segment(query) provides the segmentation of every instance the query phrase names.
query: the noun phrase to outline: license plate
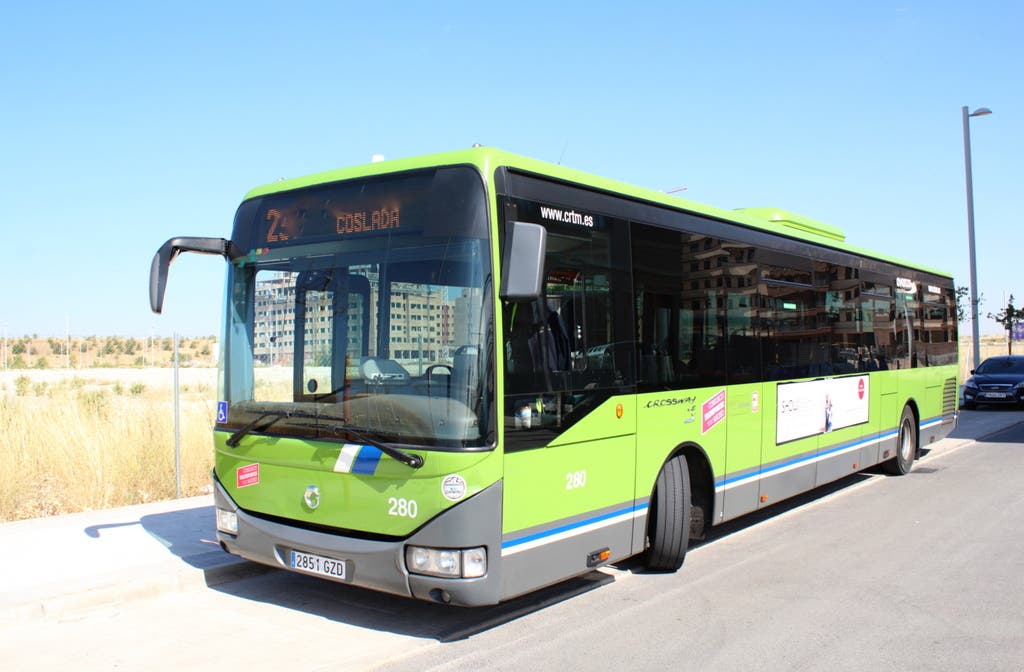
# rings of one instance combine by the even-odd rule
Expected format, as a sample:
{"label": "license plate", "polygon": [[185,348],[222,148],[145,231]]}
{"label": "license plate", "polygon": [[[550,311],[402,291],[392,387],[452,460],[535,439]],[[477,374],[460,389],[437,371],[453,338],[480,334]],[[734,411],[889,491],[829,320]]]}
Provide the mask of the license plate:
{"label": "license plate", "polygon": [[290,554],[290,567],[295,570],[336,579],[346,579],[346,565],[345,561],[300,551],[292,550]]}
{"label": "license plate", "polygon": [[1002,399],[1007,397],[1007,393],[995,392],[989,392],[984,395],[988,398],[998,399]]}

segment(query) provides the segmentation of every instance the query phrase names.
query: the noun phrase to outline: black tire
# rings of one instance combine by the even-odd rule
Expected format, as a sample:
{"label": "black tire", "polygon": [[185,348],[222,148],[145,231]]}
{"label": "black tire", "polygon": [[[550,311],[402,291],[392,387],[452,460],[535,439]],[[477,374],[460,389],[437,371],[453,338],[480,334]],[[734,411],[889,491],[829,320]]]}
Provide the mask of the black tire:
{"label": "black tire", "polygon": [[892,475],[903,475],[910,472],[918,450],[918,429],[914,414],[909,406],[905,406],[900,421],[897,439],[897,449],[894,457],[883,464],[885,471]]}
{"label": "black tire", "polygon": [[972,410],[976,408],[976,404],[973,402],[965,402],[962,406],[961,408],[965,410]]}
{"label": "black tire", "polygon": [[648,515],[648,547],[644,563],[648,569],[654,571],[676,571],[682,566],[688,546],[690,527],[690,513],[691,507],[689,474],[685,456],[679,455],[666,462],[658,476]]}

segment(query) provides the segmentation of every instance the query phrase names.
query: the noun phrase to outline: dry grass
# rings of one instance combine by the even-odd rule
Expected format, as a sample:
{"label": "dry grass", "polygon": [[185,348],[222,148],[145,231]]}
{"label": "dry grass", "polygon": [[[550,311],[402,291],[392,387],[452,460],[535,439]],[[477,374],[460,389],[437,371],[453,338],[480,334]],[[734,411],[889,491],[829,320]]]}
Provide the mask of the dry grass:
{"label": "dry grass", "polygon": [[[55,372],[51,371],[10,371],[0,375],[0,520],[6,521],[174,498],[176,487],[174,450],[173,373],[168,369]],[[182,494],[188,496],[208,491],[213,460],[211,440],[215,411],[215,370],[182,369],[180,382],[181,474]]]}

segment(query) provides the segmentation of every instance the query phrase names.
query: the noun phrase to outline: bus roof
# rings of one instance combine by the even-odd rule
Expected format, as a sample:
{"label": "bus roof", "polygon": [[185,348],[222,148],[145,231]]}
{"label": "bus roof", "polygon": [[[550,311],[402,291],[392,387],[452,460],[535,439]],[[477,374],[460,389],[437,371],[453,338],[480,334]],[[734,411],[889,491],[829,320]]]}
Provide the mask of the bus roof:
{"label": "bus roof", "polygon": [[543,176],[623,197],[685,211],[879,260],[944,277],[951,277],[951,273],[915,263],[877,251],[864,249],[847,243],[845,233],[838,227],[777,208],[767,207],[743,208],[730,210],[704,204],[661,192],[621,182],[494,148],[477,146],[469,149],[382,161],[281,180],[255,188],[246,194],[244,199],[349,179],[444,165],[474,165],[487,177],[500,166]]}

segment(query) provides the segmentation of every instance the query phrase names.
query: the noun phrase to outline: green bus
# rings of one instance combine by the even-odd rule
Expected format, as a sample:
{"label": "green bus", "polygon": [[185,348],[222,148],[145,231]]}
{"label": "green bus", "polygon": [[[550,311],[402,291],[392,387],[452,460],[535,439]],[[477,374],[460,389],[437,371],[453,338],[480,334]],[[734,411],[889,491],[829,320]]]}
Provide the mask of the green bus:
{"label": "green bus", "polygon": [[878,464],[895,474],[907,473],[920,448],[947,435],[956,424],[957,330],[954,285],[949,274],[849,245],[840,229],[777,209],[722,210],[485,147],[462,151],[389,161],[277,182],[250,191],[236,212],[231,238],[173,238],[160,247],[151,266],[150,295],[153,311],[160,313],[171,259],[185,251],[222,255],[228,262],[215,435],[214,491],[219,544],[228,552],[257,562],[358,586],[445,604],[490,605],[636,555],[652,570],[673,571],[682,565],[688,545],[713,526]]}

